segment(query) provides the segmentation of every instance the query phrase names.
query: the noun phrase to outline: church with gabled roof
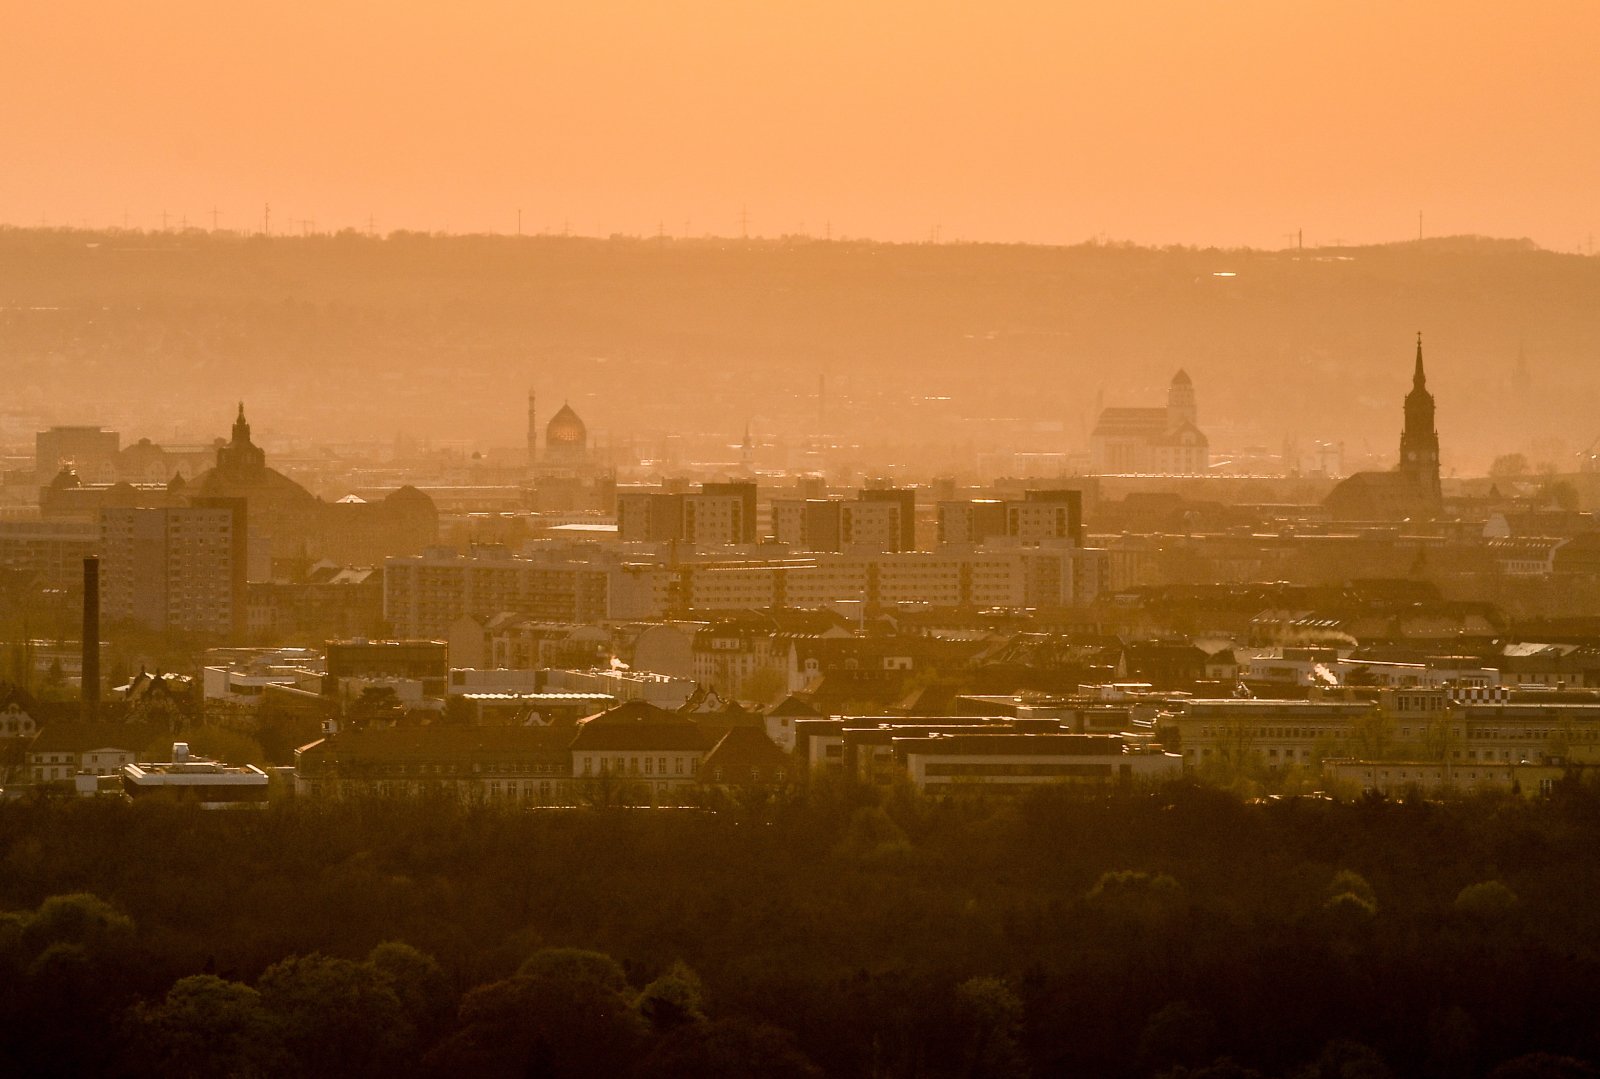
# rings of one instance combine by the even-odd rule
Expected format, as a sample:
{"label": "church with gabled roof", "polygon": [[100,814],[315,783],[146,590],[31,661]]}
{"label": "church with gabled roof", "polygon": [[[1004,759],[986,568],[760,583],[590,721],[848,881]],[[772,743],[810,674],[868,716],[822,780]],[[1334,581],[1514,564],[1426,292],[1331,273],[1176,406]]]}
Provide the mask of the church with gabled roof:
{"label": "church with gabled roof", "polygon": [[1404,420],[1396,469],[1386,472],[1358,472],[1342,480],[1323,502],[1336,520],[1398,520],[1436,516],[1442,505],[1439,440],[1435,425],[1435,401],[1427,388],[1420,332],[1417,337],[1412,389],[1404,400]]}
{"label": "church with gabled roof", "polygon": [[1197,425],[1198,413],[1195,389],[1188,373],[1180,368],[1170,383],[1167,407],[1117,407],[1102,409],[1091,437],[1091,464],[1097,474],[1153,474],[1202,475],[1209,470],[1209,440]]}

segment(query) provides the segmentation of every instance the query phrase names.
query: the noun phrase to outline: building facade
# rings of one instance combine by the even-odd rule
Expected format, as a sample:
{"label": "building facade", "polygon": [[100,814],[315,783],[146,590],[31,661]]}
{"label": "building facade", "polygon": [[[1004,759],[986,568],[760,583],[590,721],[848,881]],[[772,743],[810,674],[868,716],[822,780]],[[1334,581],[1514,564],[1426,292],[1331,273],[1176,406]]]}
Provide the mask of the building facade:
{"label": "building facade", "polygon": [[109,509],[102,511],[100,527],[102,613],[107,622],[132,621],[154,631],[202,634],[221,641],[241,638],[248,625],[246,508],[242,499],[197,499],[188,507]]}
{"label": "building facade", "polygon": [[1199,427],[1196,397],[1192,379],[1181,369],[1171,380],[1166,408],[1121,407],[1102,409],[1091,437],[1091,464],[1097,474],[1148,474],[1203,475],[1209,470],[1209,441]]}

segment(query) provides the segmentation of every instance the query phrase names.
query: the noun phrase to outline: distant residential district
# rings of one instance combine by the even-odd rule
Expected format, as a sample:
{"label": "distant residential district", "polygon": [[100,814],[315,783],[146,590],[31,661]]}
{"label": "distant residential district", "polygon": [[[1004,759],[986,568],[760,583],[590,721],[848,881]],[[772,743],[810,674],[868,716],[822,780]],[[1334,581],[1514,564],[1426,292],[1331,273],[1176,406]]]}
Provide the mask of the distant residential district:
{"label": "distant residential district", "polygon": [[190,797],[218,807],[259,804],[272,797],[446,796],[507,806],[697,806],[791,794],[823,772],[939,798],[1006,797],[1043,789],[1122,791],[1189,777],[1248,793],[1448,797],[1487,789],[1535,796],[1600,764],[1600,487],[1593,472],[1535,475],[1510,465],[1483,481],[1446,479],[1419,334],[1394,469],[1321,478],[1316,501],[1284,501],[1300,482],[1212,474],[1193,379],[1179,370],[1164,408],[1103,408],[1088,472],[967,484],[950,477],[843,484],[807,467],[774,466],[747,424],[725,460],[622,469],[568,402],[545,421],[531,391],[521,460],[460,464],[414,451],[346,470],[345,494],[333,496],[328,474],[304,470],[323,495],[270,465],[240,402],[228,437],[205,447],[165,447],[98,427],[57,427],[38,433],[32,464],[6,477],[37,496],[0,516],[0,598],[6,633],[0,735],[6,797],[67,788],[85,796]]}

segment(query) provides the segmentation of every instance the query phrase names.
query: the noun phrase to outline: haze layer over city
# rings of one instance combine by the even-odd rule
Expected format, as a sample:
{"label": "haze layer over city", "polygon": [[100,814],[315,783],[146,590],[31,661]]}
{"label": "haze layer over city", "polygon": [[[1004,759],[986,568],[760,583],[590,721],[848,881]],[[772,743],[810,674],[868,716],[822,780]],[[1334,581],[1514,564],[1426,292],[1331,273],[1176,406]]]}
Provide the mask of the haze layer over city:
{"label": "haze layer over city", "polygon": [[1600,263],[1595,256],[1599,23],[1588,5],[1180,3],[531,4],[156,4],[63,3],[6,10],[0,140],[0,928],[0,1072],[32,1076],[1108,1077],[1112,1079],[1579,1079],[1600,1074],[1600,368]]}
{"label": "haze layer over city", "polygon": [[[523,443],[522,389],[575,405],[619,467],[658,457],[667,435],[702,457],[751,433],[786,454],[811,441],[844,447],[856,467],[915,481],[942,472],[979,478],[977,454],[1001,450],[1084,454],[1100,408],[1155,402],[1180,366],[1194,378],[1222,472],[1275,472],[1286,442],[1342,442],[1352,464],[1393,464],[1394,397],[1408,384],[1409,339],[1426,326],[1444,401],[1447,475],[1484,475],[1495,456],[1516,452],[1565,472],[1600,433],[1594,419],[1600,367],[1600,272],[1593,258],[1542,251],[1523,241],[1454,238],[1366,247],[1257,251],[1082,245],[889,244],[790,237],[778,240],[334,235],[272,239],[193,230],[144,233],[21,230],[0,235],[7,308],[0,338],[7,363],[49,375],[16,387],[4,417],[14,441],[41,424],[105,422],[154,441],[207,442],[235,400],[248,399],[265,443],[286,449],[408,439],[485,453]],[[176,384],[193,407],[170,409]]]}

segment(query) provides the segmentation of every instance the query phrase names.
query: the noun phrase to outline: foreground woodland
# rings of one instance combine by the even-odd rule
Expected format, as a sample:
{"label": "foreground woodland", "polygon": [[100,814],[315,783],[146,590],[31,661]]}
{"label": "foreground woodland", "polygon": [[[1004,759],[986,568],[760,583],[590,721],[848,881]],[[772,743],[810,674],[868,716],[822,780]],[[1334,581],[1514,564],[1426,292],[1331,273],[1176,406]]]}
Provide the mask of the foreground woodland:
{"label": "foreground woodland", "polygon": [[1292,799],[1256,804],[1187,785],[1115,798],[1036,797],[1013,804],[931,803],[912,794],[819,783],[790,801],[748,802],[730,811],[512,811],[417,801],[274,804],[262,812],[208,812],[183,805],[45,799],[0,805],[0,941],[0,1070],[10,1074],[194,1075],[785,1076],[1469,1077],[1584,1076],[1600,1052],[1600,791],[1575,782],[1538,803],[1503,798],[1449,803]]}

